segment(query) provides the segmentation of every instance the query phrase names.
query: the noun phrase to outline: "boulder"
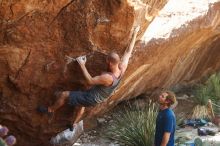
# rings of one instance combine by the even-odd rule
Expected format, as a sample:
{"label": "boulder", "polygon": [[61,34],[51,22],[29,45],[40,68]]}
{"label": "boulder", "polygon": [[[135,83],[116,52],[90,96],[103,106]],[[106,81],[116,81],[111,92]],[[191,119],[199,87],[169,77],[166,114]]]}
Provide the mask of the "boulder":
{"label": "boulder", "polygon": [[[0,103],[0,120],[2,124],[7,125],[16,136],[18,140],[18,146],[48,146],[50,138],[66,128],[66,124],[73,121],[74,117],[74,108],[66,106],[55,113],[53,117],[42,115],[36,112],[37,105],[49,105],[53,103],[55,99],[54,92],[58,90],[83,90],[85,80],[77,63],[73,62],[67,65],[65,58],[67,56],[76,57],[82,55],[87,55],[88,60],[87,64],[88,69],[92,76],[97,75],[106,70],[105,59],[106,53],[113,51],[117,52],[121,56],[128,45],[131,37],[132,28],[137,25],[141,25],[141,30],[128,68],[119,87],[113,96],[105,102],[87,110],[86,118],[92,117],[107,111],[112,108],[120,102],[144,93],[152,91],[157,88],[167,88],[176,84],[184,82],[189,83],[196,82],[204,76],[220,69],[220,64],[219,60],[220,52],[220,33],[219,29],[220,21],[220,2],[216,2],[208,1],[201,4],[207,8],[200,12],[201,8],[200,5],[195,5],[187,15],[193,15],[197,10],[201,14],[189,21],[185,21],[182,25],[172,29],[168,37],[148,37],[149,30],[155,31],[163,28],[168,22],[172,21],[173,16],[177,16],[181,17],[184,13],[166,12],[159,12],[165,5],[167,1],[151,1],[129,0],[125,1],[121,0],[62,0],[58,1],[50,0],[18,0],[10,1],[2,0],[0,7]],[[165,23],[160,24],[156,29],[149,26],[156,22],[155,18],[158,14],[160,18],[165,18]]]}

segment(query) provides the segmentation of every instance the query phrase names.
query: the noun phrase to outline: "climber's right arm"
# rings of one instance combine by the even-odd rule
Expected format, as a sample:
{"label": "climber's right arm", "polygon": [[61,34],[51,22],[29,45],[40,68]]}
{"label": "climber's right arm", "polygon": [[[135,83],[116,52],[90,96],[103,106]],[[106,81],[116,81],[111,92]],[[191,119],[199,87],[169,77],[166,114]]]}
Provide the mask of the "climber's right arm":
{"label": "climber's right arm", "polygon": [[121,61],[120,67],[122,71],[123,74],[127,68],[129,60],[131,56],[135,43],[138,32],[140,28],[140,26],[137,26],[134,30],[133,34],[132,39],[129,46],[125,51]]}

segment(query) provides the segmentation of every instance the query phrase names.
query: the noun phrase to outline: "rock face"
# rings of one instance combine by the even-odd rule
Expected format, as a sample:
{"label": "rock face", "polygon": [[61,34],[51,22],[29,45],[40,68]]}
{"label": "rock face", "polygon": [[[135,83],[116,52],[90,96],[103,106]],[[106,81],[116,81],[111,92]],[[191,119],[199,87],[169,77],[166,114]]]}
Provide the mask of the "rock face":
{"label": "rock face", "polygon": [[11,1],[3,0],[0,3],[0,100],[0,122],[10,127],[12,133],[16,135],[20,146],[37,146],[42,145],[48,146],[49,138],[64,129],[66,124],[74,119],[73,109],[67,107],[62,109],[51,118],[41,115],[36,112],[36,108],[39,104],[48,105],[54,102],[54,91],[61,90],[77,90],[83,88],[82,83],[84,79],[78,64],[74,62],[66,66],[65,55],[75,57],[86,54],[88,57],[88,69],[92,75],[96,75],[105,70],[105,54],[111,51],[116,51],[121,55],[129,43],[131,30],[134,25],[141,24],[143,32],[157,14],[157,10],[162,8],[167,2],[158,3],[154,7],[151,3],[148,8],[142,1],[106,0],[62,0],[58,1],[50,0],[15,0]]}
{"label": "rock face", "polygon": [[[140,40],[136,45],[135,51],[130,61],[129,67],[115,95],[111,97],[108,101],[88,110],[87,115],[90,117],[108,110],[119,102],[159,87],[169,87],[178,83],[186,82],[189,83],[195,81],[212,72],[220,69],[220,1],[209,5],[208,12],[204,12],[201,16],[172,31],[171,35],[165,39],[157,38],[146,41],[145,36],[146,30],[158,12],[166,3],[166,0],[162,3],[149,3],[146,5],[140,1],[129,0],[125,1],[121,0],[62,0],[58,1],[48,0],[17,0],[11,1],[1,0],[0,5],[0,73],[0,122],[8,126],[17,137],[18,141],[18,146],[48,146],[49,138],[53,135],[64,129],[66,124],[73,120],[74,116],[71,106],[60,109],[53,117],[44,116],[37,113],[35,109],[40,104],[47,105],[52,104],[55,98],[53,92],[59,90],[73,90],[84,89],[82,84],[84,79],[78,65],[74,62],[66,66],[65,55],[76,57],[80,55],[88,55],[88,61],[87,65],[89,72],[93,75],[99,74],[106,69],[104,62],[105,54],[111,51],[115,51],[121,55],[130,41],[130,33],[133,26],[141,24],[141,31],[139,35]],[[194,7],[196,11],[200,7]]]}

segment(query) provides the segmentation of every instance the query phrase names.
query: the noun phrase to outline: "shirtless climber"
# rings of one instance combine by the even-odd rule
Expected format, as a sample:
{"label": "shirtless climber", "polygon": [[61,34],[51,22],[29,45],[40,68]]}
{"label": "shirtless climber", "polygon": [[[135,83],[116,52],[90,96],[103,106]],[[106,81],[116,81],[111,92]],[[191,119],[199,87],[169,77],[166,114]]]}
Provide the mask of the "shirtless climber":
{"label": "shirtless climber", "polygon": [[44,113],[52,113],[54,112],[61,107],[67,102],[72,106],[79,106],[80,108],[78,112],[75,120],[73,124],[73,126],[79,122],[80,121],[83,114],[86,106],[93,106],[97,104],[102,102],[109,97],[110,97],[119,84],[120,81],[127,68],[129,59],[131,56],[132,50],[133,50],[136,39],[137,34],[140,28],[139,26],[134,29],[134,30],[131,42],[129,47],[126,49],[121,61],[119,55],[116,53],[111,53],[107,55],[106,62],[108,64],[109,72],[105,73],[98,76],[92,77],[89,73],[85,65],[86,63],[86,57],[79,57],[76,59],[80,66],[88,84],[93,86],[92,88],[86,91],[64,91],[60,93],[58,98],[53,105],[48,107],[49,108],[44,107],[40,107],[39,106],[38,111]]}

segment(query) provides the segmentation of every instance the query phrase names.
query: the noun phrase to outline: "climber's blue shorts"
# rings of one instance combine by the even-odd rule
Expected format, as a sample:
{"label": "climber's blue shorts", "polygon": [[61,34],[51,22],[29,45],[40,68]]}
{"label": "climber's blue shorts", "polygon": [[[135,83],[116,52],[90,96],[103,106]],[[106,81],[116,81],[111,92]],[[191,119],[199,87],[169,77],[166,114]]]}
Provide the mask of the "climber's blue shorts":
{"label": "climber's blue shorts", "polygon": [[70,91],[69,98],[69,105],[74,106],[93,106],[97,104],[96,100],[95,102],[95,97],[91,96],[88,92],[78,91]]}

